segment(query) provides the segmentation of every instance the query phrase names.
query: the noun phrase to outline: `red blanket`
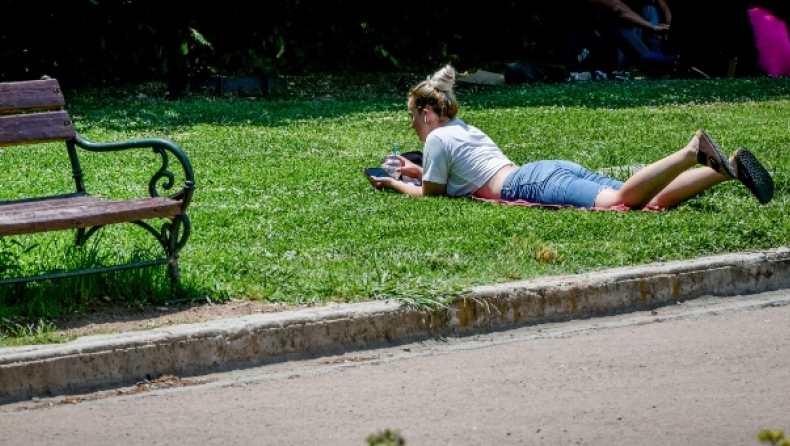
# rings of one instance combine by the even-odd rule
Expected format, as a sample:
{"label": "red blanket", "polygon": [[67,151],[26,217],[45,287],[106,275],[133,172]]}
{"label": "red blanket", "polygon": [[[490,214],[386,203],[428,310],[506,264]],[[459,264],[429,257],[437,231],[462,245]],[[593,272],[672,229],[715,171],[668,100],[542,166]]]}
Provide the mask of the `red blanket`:
{"label": "red blanket", "polygon": [[[615,211],[624,212],[632,209],[623,205],[617,205],[610,207],[602,207],[578,208],[571,206],[549,205],[545,204],[533,203],[522,200],[511,201],[480,198],[472,196],[469,197],[478,201],[494,203],[499,203],[509,205],[533,207],[539,207],[549,209],[571,209],[586,210],[609,211]],[[639,209],[643,211],[660,212],[666,209],[654,206],[649,206]]]}

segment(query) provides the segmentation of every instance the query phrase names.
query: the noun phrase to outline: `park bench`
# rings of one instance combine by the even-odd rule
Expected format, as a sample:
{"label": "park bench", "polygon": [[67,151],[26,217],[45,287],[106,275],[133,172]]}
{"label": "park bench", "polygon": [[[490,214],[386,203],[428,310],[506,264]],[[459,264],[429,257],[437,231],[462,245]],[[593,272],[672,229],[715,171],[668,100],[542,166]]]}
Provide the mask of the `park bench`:
{"label": "park bench", "polygon": [[[191,224],[186,212],[195,188],[194,175],[189,159],[178,145],[166,139],[140,139],[121,142],[99,143],[88,141],[75,131],[70,115],[63,108],[65,101],[57,80],[45,77],[40,80],[0,83],[0,147],[18,146],[19,151],[29,144],[50,143],[44,147],[65,146],[64,161],[67,155],[76,192],[0,201],[0,237],[65,230],[75,230],[77,246],[84,246],[86,241],[101,228],[111,224],[131,223],[142,227],[153,236],[164,251],[164,255],[153,254],[150,259],[134,259],[125,264],[109,265],[89,265],[80,270],[37,273],[33,276],[2,278],[0,284],[17,283],[167,264],[171,281],[174,285],[179,277],[178,257],[191,232]],[[132,149],[153,149],[154,172],[147,185],[148,192],[137,198],[113,199],[91,195],[86,189],[83,172],[78,155],[86,152],[118,152]],[[171,156],[179,162],[184,179],[183,187],[174,189],[176,176],[169,169]]]}

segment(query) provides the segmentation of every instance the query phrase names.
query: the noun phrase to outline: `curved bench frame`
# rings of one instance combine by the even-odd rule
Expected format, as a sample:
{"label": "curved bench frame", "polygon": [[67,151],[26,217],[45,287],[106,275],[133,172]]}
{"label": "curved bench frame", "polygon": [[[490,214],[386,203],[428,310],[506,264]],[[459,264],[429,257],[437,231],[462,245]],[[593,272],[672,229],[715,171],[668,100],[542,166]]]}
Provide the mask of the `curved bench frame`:
{"label": "curved bench frame", "polygon": [[[6,116],[0,116],[0,147],[35,143],[65,141],[76,189],[75,193],[0,202],[0,236],[5,236],[75,229],[77,246],[83,246],[91,236],[108,224],[131,223],[142,227],[155,238],[164,250],[164,257],[130,263],[68,271],[60,271],[32,276],[1,279],[0,284],[17,283],[66,277],[166,264],[173,285],[179,280],[178,258],[192,231],[190,220],[186,212],[195,189],[194,171],[188,157],[176,143],[165,139],[138,139],[121,142],[99,143],[88,141],[74,130],[68,113],[61,108],[65,103],[57,80],[46,78],[39,81],[0,83],[0,112]],[[83,179],[83,171],[79,160],[78,149],[94,152],[116,152],[137,149],[149,149],[159,156],[161,164],[148,182],[148,197],[121,200],[107,199],[91,195],[87,192]],[[182,187],[174,190],[176,176],[171,170],[171,157],[178,163],[184,179]],[[169,219],[157,229],[150,221],[155,219]]]}

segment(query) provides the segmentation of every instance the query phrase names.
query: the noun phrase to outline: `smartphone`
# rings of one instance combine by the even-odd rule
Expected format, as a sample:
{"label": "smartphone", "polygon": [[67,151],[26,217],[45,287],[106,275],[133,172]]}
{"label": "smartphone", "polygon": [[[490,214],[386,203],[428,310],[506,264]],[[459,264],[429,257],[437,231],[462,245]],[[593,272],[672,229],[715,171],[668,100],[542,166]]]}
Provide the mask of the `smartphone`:
{"label": "smartphone", "polygon": [[383,168],[377,167],[372,167],[370,168],[365,168],[364,171],[365,174],[370,177],[388,177],[389,175]]}

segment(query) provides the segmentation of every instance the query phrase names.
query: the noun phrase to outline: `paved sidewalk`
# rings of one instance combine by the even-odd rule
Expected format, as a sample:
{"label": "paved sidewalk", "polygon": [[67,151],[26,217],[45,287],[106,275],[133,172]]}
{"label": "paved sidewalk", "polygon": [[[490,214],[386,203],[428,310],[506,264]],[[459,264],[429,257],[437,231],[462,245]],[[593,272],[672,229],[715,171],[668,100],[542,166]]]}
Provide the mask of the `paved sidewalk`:
{"label": "paved sidewalk", "polygon": [[0,404],[34,397],[85,392],[129,384],[170,374],[182,377],[319,355],[324,355],[445,336],[466,335],[527,325],[644,310],[703,296],[736,296],[790,288],[790,248],[781,248],[763,252],[734,254],[616,269],[579,275],[560,276],[475,288],[469,298],[458,302],[441,315],[430,317],[390,301],[330,306],[287,312],[253,315],[204,323],[157,328],[149,331],[85,337],[64,344],[0,349]]}
{"label": "paved sidewalk", "polygon": [[761,429],[788,429],[790,382],[790,289],[745,296],[697,298],[678,305],[605,317],[535,325],[471,336],[449,337],[314,359],[291,361],[199,377],[205,383],[173,387],[158,385],[140,393],[136,386],[72,397],[44,398],[0,406],[0,444],[119,445],[363,445],[367,436],[385,429],[400,431],[409,446],[428,445],[744,445],[761,446],[755,436]]}

